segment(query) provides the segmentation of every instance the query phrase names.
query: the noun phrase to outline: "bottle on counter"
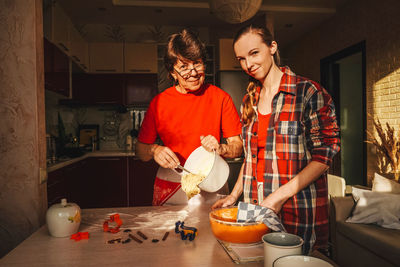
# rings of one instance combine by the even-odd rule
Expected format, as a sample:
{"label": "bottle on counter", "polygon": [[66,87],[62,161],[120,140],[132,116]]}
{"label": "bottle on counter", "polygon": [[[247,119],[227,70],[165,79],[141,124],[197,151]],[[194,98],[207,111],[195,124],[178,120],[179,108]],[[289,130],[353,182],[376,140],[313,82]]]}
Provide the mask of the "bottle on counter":
{"label": "bottle on counter", "polygon": [[132,139],[131,135],[128,134],[126,138],[126,150],[128,151],[132,151],[133,147]]}

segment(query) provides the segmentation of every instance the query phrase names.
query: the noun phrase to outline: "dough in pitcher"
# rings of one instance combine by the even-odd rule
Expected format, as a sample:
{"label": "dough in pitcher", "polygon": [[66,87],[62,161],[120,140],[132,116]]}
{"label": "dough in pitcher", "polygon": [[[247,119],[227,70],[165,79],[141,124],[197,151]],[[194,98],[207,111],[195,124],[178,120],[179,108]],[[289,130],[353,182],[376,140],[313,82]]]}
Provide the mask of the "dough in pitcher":
{"label": "dough in pitcher", "polygon": [[199,184],[204,180],[205,176],[200,174],[197,174],[187,173],[182,176],[181,183],[182,189],[186,194],[188,198],[189,199],[196,195],[200,193],[200,188],[199,190],[198,184]]}

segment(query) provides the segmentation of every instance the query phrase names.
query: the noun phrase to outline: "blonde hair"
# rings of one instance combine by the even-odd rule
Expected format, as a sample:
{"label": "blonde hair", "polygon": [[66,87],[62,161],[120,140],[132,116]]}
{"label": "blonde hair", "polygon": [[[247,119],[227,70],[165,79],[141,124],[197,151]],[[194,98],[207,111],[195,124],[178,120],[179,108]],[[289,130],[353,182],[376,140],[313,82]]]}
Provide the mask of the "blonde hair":
{"label": "blonde hair", "polygon": [[[253,108],[255,104],[255,96],[257,88],[263,85],[257,80],[251,77],[250,76],[250,80],[246,90],[248,91],[245,98],[243,107],[242,112],[242,119],[243,123],[247,126],[253,119],[255,115],[255,112]],[[273,36],[269,30],[265,27],[249,25],[239,30],[236,35],[234,39],[233,44],[234,44],[244,35],[248,33],[252,33],[257,34],[261,37],[262,40],[269,48],[274,40],[275,41]],[[277,66],[281,65],[280,64],[280,59],[279,52],[278,49],[274,55],[274,61]]]}

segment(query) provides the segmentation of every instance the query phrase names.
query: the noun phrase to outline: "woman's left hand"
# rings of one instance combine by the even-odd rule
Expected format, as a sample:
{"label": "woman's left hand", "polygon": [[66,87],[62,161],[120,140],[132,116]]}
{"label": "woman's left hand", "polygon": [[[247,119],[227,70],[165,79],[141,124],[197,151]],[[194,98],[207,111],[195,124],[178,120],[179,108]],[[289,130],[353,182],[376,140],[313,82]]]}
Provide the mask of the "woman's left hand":
{"label": "woman's left hand", "polygon": [[201,144],[206,150],[211,152],[212,151],[217,151],[218,153],[219,147],[219,143],[215,137],[211,135],[206,135],[208,136],[200,136]]}

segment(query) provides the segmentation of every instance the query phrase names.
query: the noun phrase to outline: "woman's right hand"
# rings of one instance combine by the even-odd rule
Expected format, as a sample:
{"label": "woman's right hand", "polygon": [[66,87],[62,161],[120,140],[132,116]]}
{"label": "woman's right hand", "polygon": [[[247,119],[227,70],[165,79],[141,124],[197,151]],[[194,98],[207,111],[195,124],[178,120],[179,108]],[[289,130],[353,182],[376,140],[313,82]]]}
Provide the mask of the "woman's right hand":
{"label": "woman's right hand", "polygon": [[155,145],[154,149],[153,150],[153,157],[154,159],[161,167],[175,169],[180,163],[179,159],[178,158],[174,152],[169,148],[165,146]]}
{"label": "woman's right hand", "polygon": [[226,207],[234,205],[236,202],[236,200],[238,199],[231,195],[229,195],[224,198],[220,199],[213,204],[212,209],[213,210],[217,208],[224,207]]}

